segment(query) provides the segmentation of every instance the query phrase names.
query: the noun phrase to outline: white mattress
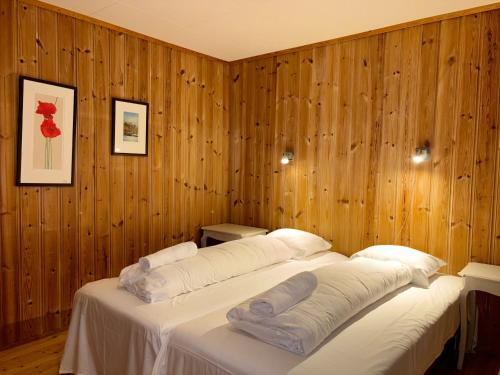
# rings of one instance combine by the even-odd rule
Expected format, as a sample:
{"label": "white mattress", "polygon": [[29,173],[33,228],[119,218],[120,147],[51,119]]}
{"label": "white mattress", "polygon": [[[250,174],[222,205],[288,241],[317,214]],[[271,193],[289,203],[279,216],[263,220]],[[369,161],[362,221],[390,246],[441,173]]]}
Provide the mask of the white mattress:
{"label": "white mattress", "polygon": [[266,375],[299,374],[371,375],[376,374],[422,374],[440,354],[446,341],[455,333],[459,325],[459,297],[463,284],[462,279],[454,276],[437,275],[432,278],[430,289],[423,289],[409,285],[385,297],[356,315],[329,337],[322,346],[305,358],[262,342],[230,326],[225,317],[227,309],[222,309],[200,318],[178,326],[173,330],[168,350],[168,375],[193,374],[215,375],[240,374]]}
{"label": "white mattress", "polygon": [[152,304],[144,303],[133,295],[118,287],[118,278],[106,279],[87,284],[76,293],[68,336],[59,373],[71,373],[88,375],[105,374],[166,374],[166,350],[172,328],[183,323],[220,309],[226,310],[246,299],[267,289],[297,273],[348,259],[344,255],[332,252],[324,252],[299,261],[293,260],[278,264],[179,296],[171,300]]}

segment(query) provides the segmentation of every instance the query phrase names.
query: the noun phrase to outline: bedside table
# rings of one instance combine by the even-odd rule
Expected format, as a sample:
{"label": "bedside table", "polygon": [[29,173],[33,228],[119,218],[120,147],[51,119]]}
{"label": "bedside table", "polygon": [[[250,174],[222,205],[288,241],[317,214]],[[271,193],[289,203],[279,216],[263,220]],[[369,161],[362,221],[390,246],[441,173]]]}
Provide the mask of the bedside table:
{"label": "bedside table", "polygon": [[207,239],[209,237],[217,240],[225,242],[243,238],[248,237],[259,235],[265,235],[268,231],[267,229],[233,224],[225,223],[226,224],[221,224],[202,227],[203,233],[201,240],[201,247],[206,247]]}
{"label": "bedside table", "polygon": [[[462,369],[467,339],[467,296],[469,292],[482,291],[498,296],[500,296],[500,266],[471,262],[461,271],[458,274],[464,278],[464,287],[461,293],[460,300],[461,328],[459,350],[459,356],[457,366],[458,370]],[[474,311],[472,315],[472,326],[474,330],[476,325],[475,300],[474,295],[473,294],[474,307]]]}

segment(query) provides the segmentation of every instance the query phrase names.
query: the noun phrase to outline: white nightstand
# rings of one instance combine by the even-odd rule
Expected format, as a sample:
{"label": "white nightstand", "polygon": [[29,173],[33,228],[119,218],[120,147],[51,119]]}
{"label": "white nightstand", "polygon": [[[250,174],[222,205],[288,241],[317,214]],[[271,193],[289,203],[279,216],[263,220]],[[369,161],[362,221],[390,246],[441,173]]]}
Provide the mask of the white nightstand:
{"label": "white nightstand", "polygon": [[[463,361],[466,347],[468,326],[467,325],[467,296],[469,292],[481,291],[500,296],[500,266],[491,265],[471,262],[461,271],[458,274],[464,278],[464,288],[461,293],[460,300],[461,324],[461,329],[459,349],[459,355],[457,367],[459,370],[462,369]],[[472,314],[471,323],[473,329],[475,330],[476,324],[475,301],[475,297],[473,293],[474,309]]]}
{"label": "white nightstand", "polygon": [[203,233],[201,240],[201,247],[206,247],[207,239],[209,237],[223,242],[259,235],[265,235],[268,231],[267,229],[233,224],[225,223],[226,224],[221,224],[202,227]]}

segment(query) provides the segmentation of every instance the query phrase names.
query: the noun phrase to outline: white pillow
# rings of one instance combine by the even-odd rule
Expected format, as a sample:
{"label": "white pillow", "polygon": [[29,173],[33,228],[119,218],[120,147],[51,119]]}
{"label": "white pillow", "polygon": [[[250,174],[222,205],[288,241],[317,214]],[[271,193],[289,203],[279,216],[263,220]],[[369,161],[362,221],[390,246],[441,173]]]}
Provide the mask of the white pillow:
{"label": "white pillow", "polygon": [[295,252],[294,258],[297,259],[305,257],[321,251],[328,250],[331,248],[331,244],[321,237],[311,233],[295,229],[288,228],[284,228],[273,231],[267,235],[269,236],[281,240],[290,248]]}
{"label": "white pillow", "polygon": [[367,248],[352,255],[351,258],[361,257],[382,260],[391,260],[398,261],[411,267],[412,269],[412,283],[420,287],[429,288],[429,277],[436,273],[439,268],[446,265],[447,263],[440,259],[424,252],[404,246],[392,245],[375,245]]}

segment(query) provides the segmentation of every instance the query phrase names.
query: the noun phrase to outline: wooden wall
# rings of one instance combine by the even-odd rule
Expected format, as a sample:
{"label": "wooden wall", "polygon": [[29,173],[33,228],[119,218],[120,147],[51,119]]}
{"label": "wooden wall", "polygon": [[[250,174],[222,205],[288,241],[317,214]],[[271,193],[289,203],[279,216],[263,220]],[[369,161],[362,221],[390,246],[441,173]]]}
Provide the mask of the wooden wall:
{"label": "wooden wall", "polygon": [[[445,271],[456,274],[469,260],[500,264],[500,96],[500,11],[496,10],[403,29],[348,41],[339,41],[328,46],[308,47],[292,52],[231,64],[230,101],[232,134],[231,141],[231,217],[234,222],[270,228],[294,227],[318,233],[333,242],[333,249],[348,255],[371,244],[392,243],[405,244],[434,254],[448,261]],[[412,151],[427,141],[432,145],[432,161],[419,165],[411,163]],[[289,149],[295,153],[295,159],[286,167],[279,163],[282,153]]]}
{"label": "wooden wall", "polygon": [[[229,67],[227,63],[117,31],[15,0],[1,0],[0,5],[0,167],[0,319],[2,346],[24,338],[35,337],[65,325],[75,290],[88,281],[117,275],[122,267],[135,261],[142,255],[181,241],[199,238],[199,226],[226,221],[229,214],[228,185],[229,139],[228,84]],[[77,149],[75,183],[73,187],[15,187],[18,78],[20,74],[78,86]],[[111,103],[112,96],[150,102],[149,157],[115,156],[110,155]]]}
{"label": "wooden wall", "polygon": [[[347,254],[374,243],[405,243],[448,260],[447,272],[455,273],[469,260],[500,264],[500,91],[500,10],[485,12],[374,35],[230,64],[129,33],[33,5],[33,0],[1,0],[0,5],[0,271],[0,347],[65,327],[75,290],[88,281],[116,275],[122,267],[147,253],[184,240],[198,239],[201,225],[227,221],[270,228],[295,227],[318,233],[332,241],[335,250]],[[15,187],[18,75],[22,74],[78,86],[78,111],[76,177],[74,187]],[[110,100],[113,96],[150,102],[149,157],[110,156]],[[427,140],[432,146],[432,161],[418,166],[410,162],[412,151]],[[278,163],[285,149],[294,150],[295,160],[286,167]]]}

